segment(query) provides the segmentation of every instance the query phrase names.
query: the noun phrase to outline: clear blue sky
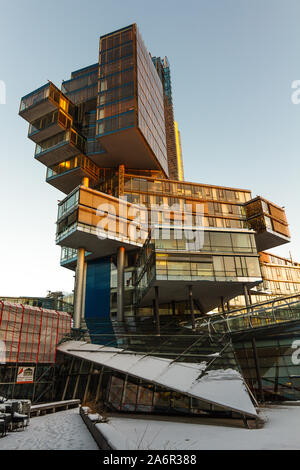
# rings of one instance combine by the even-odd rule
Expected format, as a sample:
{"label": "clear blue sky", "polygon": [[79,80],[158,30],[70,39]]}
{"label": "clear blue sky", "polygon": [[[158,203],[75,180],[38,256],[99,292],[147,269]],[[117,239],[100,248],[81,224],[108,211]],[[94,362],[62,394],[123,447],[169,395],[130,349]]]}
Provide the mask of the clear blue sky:
{"label": "clear blue sky", "polygon": [[300,260],[299,184],[300,168],[300,106],[291,103],[291,82],[300,78],[300,0],[187,0],[183,2],[167,0],[59,0],[44,1],[30,0],[0,0],[0,79],[5,81],[7,88],[7,105],[0,105],[0,243],[0,295],[44,295],[48,289],[70,291],[73,287],[73,273],[59,266],[60,249],[55,245],[56,200],[63,198],[62,194],[45,183],[45,167],[33,159],[34,144],[26,138],[28,125],[18,115],[19,99],[24,95],[50,80],[60,86],[62,79],[68,79],[71,71],[97,62],[99,36],[137,21],[148,50],[154,55],[168,56],[171,67],[176,118],[181,130],[186,180],[251,189],[254,196],[261,195],[279,204],[286,206],[293,242],[273,251],[284,256],[291,250],[294,258]]}

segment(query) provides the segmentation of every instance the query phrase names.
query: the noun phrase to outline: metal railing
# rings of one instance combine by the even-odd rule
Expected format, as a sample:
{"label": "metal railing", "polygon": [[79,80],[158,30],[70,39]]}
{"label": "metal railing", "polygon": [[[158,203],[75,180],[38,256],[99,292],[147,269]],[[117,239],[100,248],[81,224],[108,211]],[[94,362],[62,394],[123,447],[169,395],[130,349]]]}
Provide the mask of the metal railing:
{"label": "metal railing", "polygon": [[262,303],[250,305],[241,309],[234,310],[227,314],[222,314],[212,315],[206,319],[197,322],[197,330],[207,330],[210,336],[244,331],[293,321],[300,320],[300,294],[291,296],[278,298]]}

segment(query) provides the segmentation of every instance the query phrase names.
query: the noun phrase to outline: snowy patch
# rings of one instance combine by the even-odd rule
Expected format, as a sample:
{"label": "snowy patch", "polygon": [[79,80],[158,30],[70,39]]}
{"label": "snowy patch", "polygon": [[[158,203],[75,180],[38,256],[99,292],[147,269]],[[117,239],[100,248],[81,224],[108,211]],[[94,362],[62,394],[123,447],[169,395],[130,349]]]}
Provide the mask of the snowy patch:
{"label": "snowy patch", "polygon": [[37,417],[31,419],[30,424],[24,431],[20,432],[9,433],[6,437],[0,439],[0,450],[97,450],[99,449],[79,414],[78,408]]}
{"label": "snowy patch", "polygon": [[123,450],[143,449],[148,450],[289,450],[300,450],[300,407],[290,406],[281,407],[272,406],[261,411],[266,423],[263,429],[249,429],[231,426],[215,425],[207,419],[203,419],[203,425],[200,421],[191,419],[189,423],[177,421],[173,419],[169,421],[155,419],[132,419],[117,417],[109,418],[109,423],[96,425],[107,440],[114,449]]}

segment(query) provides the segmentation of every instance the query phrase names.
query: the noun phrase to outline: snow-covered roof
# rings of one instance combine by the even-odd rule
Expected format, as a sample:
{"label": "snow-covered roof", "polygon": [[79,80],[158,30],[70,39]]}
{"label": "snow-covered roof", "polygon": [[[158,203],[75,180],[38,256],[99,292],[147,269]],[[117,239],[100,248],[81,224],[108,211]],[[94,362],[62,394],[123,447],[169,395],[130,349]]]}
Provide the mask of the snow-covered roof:
{"label": "snow-covered roof", "polygon": [[174,362],[168,359],[139,354],[130,351],[103,345],[99,345],[78,341],[69,341],[59,345],[58,350],[71,355],[115,370],[168,388],[187,395],[249,416],[256,417],[257,414],[241,375],[238,371],[232,369],[212,370],[206,371],[207,366],[206,362],[193,363]]}

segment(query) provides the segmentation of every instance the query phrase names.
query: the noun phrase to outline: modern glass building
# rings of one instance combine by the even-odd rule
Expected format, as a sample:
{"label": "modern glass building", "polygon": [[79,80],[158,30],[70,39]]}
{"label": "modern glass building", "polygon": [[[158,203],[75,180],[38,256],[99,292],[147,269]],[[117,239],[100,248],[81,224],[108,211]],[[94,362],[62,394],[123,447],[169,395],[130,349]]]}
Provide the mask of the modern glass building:
{"label": "modern glass building", "polygon": [[[151,57],[137,28],[134,24],[100,37],[99,59],[97,63],[73,72],[70,79],[63,82],[61,91],[51,82],[21,98],[20,115],[29,122],[29,138],[36,143],[35,158],[47,167],[46,181],[67,195],[58,204],[56,243],[62,247],[61,265],[76,272],[73,325],[76,336],[96,345],[117,348],[117,354],[144,354],[180,363],[199,364],[204,361],[209,371],[230,368],[244,374],[245,383],[258,396],[263,386],[261,377],[255,385],[243,355],[249,341],[238,342],[230,329],[221,331],[227,338],[222,340],[209,321],[212,311],[218,311],[225,323],[227,316],[248,318],[253,314],[262,319],[269,305],[250,311],[251,304],[293,292],[287,285],[299,286],[297,264],[273,267],[275,257],[264,251],[290,241],[290,235],[284,209],[261,197],[252,198],[251,190],[184,181],[181,140],[174,113],[170,68],[167,58]],[[236,407],[187,390],[183,391],[165,382],[120,368],[106,367],[100,354],[97,362],[74,354],[66,361],[72,363],[70,372],[66,363],[61,370],[77,387],[69,390],[63,385],[64,394],[76,395],[80,387],[80,363],[93,383],[94,393],[114,409],[153,411],[163,399],[163,393],[169,393],[167,410],[182,408],[194,414],[208,406],[237,411]],[[286,280],[281,290],[274,284],[281,268],[294,278]],[[225,347],[232,352],[223,362],[213,361],[213,367],[209,358],[219,356]],[[298,321],[294,298],[287,301],[293,305],[292,317],[287,317],[287,322]],[[104,371],[108,375],[105,381],[105,395],[99,392]],[[68,350],[62,348],[59,360],[64,363]],[[257,339],[257,348],[253,349],[256,360],[261,339]],[[89,368],[95,367],[97,378],[92,378]],[[86,397],[90,393],[86,388],[82,395]]]}

